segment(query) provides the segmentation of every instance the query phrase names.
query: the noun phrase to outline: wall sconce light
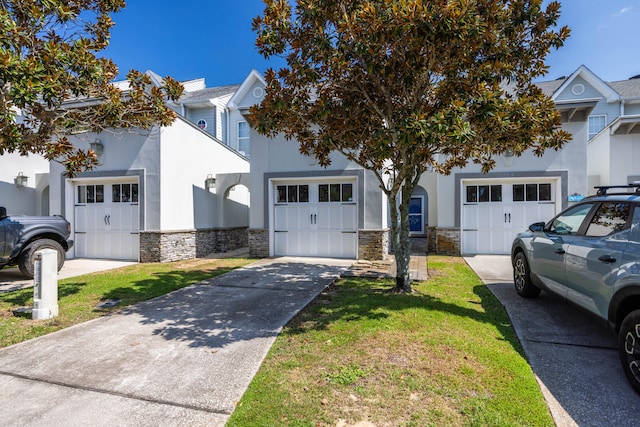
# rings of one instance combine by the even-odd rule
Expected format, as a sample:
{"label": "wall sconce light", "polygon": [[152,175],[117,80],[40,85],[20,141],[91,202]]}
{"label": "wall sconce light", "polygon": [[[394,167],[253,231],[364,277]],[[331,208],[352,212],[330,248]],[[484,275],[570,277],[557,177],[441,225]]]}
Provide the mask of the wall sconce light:
{"label": "wall sconce light", "polygon": [[23,176],[23,172],[19,172],[17,176],[15,177],[14,182],[17,187],[26,187],[28,184],[28,177],[24,175]]}
{"label": "wall sconce light", "polygon": [[205,188],[208,190],[212,189],[215,190],[216,179],[212,174],[208,174],[205,180]]}
{"label": "wall sconce light", "polygon": [[97,158],[100,163],[102,162],[102,158],[104,150],[104,147],[100,139],[95,139],[95,141],[90,143],[90,149],[95,152]]}
{"label": "wall sconce light", "polygon": [[514,154],[512,150],[511,149],[507,149],[504,154],[504,163],[506,167],[511,167],[513,164],[514,158]]}

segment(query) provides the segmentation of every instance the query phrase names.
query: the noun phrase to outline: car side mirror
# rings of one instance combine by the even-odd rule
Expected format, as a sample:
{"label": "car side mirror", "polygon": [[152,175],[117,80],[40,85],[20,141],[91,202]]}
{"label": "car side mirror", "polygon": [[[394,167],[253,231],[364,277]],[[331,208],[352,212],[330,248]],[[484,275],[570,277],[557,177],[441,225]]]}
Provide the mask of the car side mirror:
{"label": "car side mirror", "polygon": [[533,232],[540,232],[544,231],[545,223],[543,222],[537,222],[535,223],[534,223],[529,226],[529,230]]}
{"label": "car side mirror", "polygon": [[0,207],[0,219],[5,219],[3,218],[7,217],[7,212],[5,207]]}

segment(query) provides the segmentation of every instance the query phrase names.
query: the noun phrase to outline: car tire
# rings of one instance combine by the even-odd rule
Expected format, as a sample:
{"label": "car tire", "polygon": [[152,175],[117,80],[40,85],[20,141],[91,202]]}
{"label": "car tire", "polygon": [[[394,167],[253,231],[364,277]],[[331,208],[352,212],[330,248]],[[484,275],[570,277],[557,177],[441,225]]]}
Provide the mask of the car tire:
{"label": "car tire", "polygon": [[516,291],[520,296],[527,298],[534,298],[539,296],[541,290],[532,283],[530,275],[530,270],[525,256],[521,251],[515,255],[513,262],[513,271],[514,283]]}
{"label": "car tire", "polygon": [[62,267],[65,260],[65,252],[62,246],[54,240],[48,239],[39,239],[30,243],[22,252],[18,260],[18,265],[19,269],[23,275],[29,278],[34,278],[34,271],[35,255],[37,251],[44,249],[53,249],[57,251],[58,255],[57,254],[58,272]]}
{"label": "car tire", "polygon": [[627,315],[624,319],[619,330],[618,343],[619,354],[623,369],[629,381],[636,392],[640,393],[640,310],[635,310]]}

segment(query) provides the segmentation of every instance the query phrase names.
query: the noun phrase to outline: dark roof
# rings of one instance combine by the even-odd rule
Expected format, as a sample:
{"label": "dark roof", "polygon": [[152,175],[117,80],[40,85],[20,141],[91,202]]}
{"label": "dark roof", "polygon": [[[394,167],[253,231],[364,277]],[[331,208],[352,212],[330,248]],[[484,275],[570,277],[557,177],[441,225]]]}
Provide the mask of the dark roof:
{"label": "dark roof", "polygon": [[632,79],[621,81],[607,83],[608,85],[624,98],[629,97],[640,97],[640,79],[636,78]]}
{"label": "dark roof", "polygon": [[552,96],[555,92],[566,80],[566,78],[562,78],[551,81],[539,82],[534,84],[539,87],[543,92],[546,96]]}

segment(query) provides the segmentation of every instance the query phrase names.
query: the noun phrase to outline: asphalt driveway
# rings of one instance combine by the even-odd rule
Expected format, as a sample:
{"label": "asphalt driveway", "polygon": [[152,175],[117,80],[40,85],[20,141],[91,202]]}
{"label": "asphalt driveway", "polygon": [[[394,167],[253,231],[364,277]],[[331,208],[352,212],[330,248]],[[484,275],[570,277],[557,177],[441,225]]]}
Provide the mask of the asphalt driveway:
{"label": "asphalt driveway", "polygon": [[616,338],[604,325],[562,301],[543,292],[538,299],[525,299],[518,296],[514,290],[509,256],[479,255],[464,258],[505,307],[558,426],[637,426],[640,421],[640,397],[629,385],[620,365],[616,348]]}

